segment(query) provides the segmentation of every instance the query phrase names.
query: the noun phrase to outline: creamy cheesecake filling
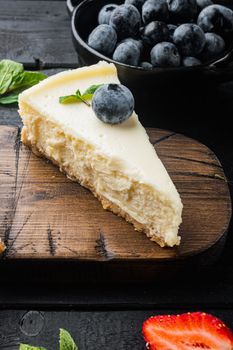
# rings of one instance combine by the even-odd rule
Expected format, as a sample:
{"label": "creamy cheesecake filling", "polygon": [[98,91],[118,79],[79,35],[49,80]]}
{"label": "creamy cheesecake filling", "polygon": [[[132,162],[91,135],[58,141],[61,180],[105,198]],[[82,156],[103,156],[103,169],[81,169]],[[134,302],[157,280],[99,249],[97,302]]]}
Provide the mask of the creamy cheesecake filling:
{"label": "creamy cheesecake filling", "polygon": [[133,224],[136,230],[144,231],[150,239],[157,242],[162,246],[166,245],[173,246],[179,243],[180,239],[177,235],[178,227],[181,220],[181,209],[174,205],[173,201],[169,200],[162,192],[158,191],[152,186],[136,180],[125,171],[127,168],[126,164],[119,159],[110,157],[94,145],[74,136],[67,130],[40,115],[25,103],[20,103],[20,112],[24,125],[22,132],[22,140],[27,143],[36,151],[50,159],[55,163],[59,165],[61,171],[65,172],[69,178],[78,181],[84,186],[90,189],[102,202],[105,209],[110,209],[124,217]]}
{"label": "creamy cheesecake filling", "polygon": [[143,231],[153,240],[162,245],[174,246],[179,243],[178,229],[181,222],[182,206],[180,197],[164,166],[158,157],[144,129],[135,113],[126,121],[121,124],[111,125],[104,123],[97,118],[91,108],[82,103],[74,103],[66,105],[59,104],[59,97],[72,94],[79,88],[83,93],[90,85],[115,83],[119,83],[115,66],[102,61],[99,64],[60,73],[47,79],[20,94],[19,99],[20,114],[23,120],[24,126],[21,139],[35,151],[50,159],[59,166],[62,171],[66,172],[67,176],[79,182],[84,186],[88,188],[101,200],[103,207],[123,217],[134,225],[135,229]]}

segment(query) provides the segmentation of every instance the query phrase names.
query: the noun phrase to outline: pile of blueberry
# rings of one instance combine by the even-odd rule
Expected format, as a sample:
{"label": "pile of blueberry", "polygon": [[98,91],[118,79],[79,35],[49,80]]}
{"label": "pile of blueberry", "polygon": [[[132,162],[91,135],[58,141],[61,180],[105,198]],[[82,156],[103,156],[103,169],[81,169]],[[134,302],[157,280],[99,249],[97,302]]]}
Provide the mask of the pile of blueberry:
{"label": "pile of blueberry", "polygon": [[123,5],[109,4],[103,7],[100,11],[98,17],[98,25],[90,34],[88,38],[88,45],[100,53],[117,61],[125,64],[142,67],[146,69],[151,69],[154,67],[163,67],[194,66],[208,62],[222,55],[226,48],[226,38],[233,37],[233,11],[225,6],[213,4],[212,0],[126,0]]}

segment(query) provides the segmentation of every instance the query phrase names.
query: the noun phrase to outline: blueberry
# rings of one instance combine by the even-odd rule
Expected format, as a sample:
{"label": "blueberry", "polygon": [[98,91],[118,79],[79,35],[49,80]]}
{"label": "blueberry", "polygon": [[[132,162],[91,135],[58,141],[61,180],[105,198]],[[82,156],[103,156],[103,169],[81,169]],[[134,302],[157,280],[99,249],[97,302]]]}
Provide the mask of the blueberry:
{"label": "blueberry", "polygon": [[182,62],[183,66],[187,67],[198,66],[202,64],[202,62],[198,59],[194,57],[190,57],[190,56],[188,57],[184,57]]}
{"label": "blueberry", "polygon": [[131,92],[128,88],[123,85],[119,84],[106,84],[99,88],[98,88],[94,94],[92,101],[92,107],[97,117],[102,121],[106,123],[113,124],[117,124],[121,123],[126,120],[132,115],[134,108],[134,98]]}
{"label": "blueberry", "polygon": [[169,16],[168,8],[166,0],[147,0],[142,7],[142,18],[144,23],[147,24],[151,22],[152,21],[158,20],[159,21],[167,21]]}
{"label": "blueberry", "polygon": [[213,5],[213,4],[212,0],[196,0],[197,4],[199,9],[201,10],[208,6]]}
{"label": "blueberry", "polygon": [[188,24],[183,24],[178,27],[175,31],[173,36],[173,40],[175,44],[176,45],[183,56],[194,56],[194,57],[199,54],[203,49],[205,44],[206,38],[205,40],[205,35],[201,28],[195,24],[187,23]]}
{"label": "blueberry", "polygon": [[189,22],[195,19],[198,11],[196,0],[167,0],[168,6],[169,11],[172,19],[175,23],[182,23]]}
{"label": "blueberry", "polygon": [[129,40],[127,41],[122,43],[117,46],[113,54],[113,59],[118,62],[130,65],[137,66],[139,62],[140,58],[140,51],[137,45],[133,42]]}
{"label": "blueberry", "polygon": [[151,51],[151,62],[154,67],[176,67],[180,66],[180,56],[178,50],[174,44],[169,42],[163,42],[154,46]]}
{"label": "blueberry", "polygon": [[176,31],[177,26],[172,24],[168,24],[167,26],[169,31],[169,41],[173,42],[173,36],[175,29]]}
{"label": "blueberry", "polygon": [[129,4],[135,6],[140,12],[141,10],[143,5],[146,0],[125,0],[125,4]]}
{"label": "blueberry", "polygon": [[139,11],[132,5],[120,5],[113,11],[111,16],[110,19],[110,25],[115,29],[117,33],[119,38],[135,37],[138,34],[141,22],[141,17]]}
{"label": "blueberry", "polygon": [[117,35],[115,29],[110,26],[106,24],[102,24],[98,26],[97,26],[91,33],[88,38],[88,45],[97,51],[105,55],[111,55],[115,48],[117,41]]}
{"label": "blueberry", "polygon": [[203,61],[207,61],[216,58],[224,51],[225,47],[225,43],[222,37],[214,33],[206,33],[205,35],[206,39],[206,43],[203,50],[201,54],[201,59],[202,57]]}
{"label": "blueberry", "polygon": [[131,42],[135,44],[138,48],[141,54],[143,52],[144,46],[142,40],[137,40],[133,38],[126,38],[124,39],[117,44],[117,46],[118,46],[123,43],[127,42]]}
{"label": "blueberry", "polygon": [[105,5],[100,11],[98,17],[98,23],[101,24],[109,24],[110,18],[113,11],[117,6],[116,4],[107,4],[109,5]]}
{"label": "blueberry", "polygon": [[140,68],[141,67],[145,69],[150,70],[153,68],[152,64],[146,61],[142,61],[140,64]]}
{"label": "blueberry", "polygon": [[198,25],[202,28],[204,32],[214,32],[219,34],[223,33],[232,32],[233,30],[233,11],[230,9],[221,5],[212,5],[203,9],[200,13],[197,21]]}
{"label": "blueberry", "polygon": [[146,45],[153,46],[160,42],[165,41],[167,41],[169,38],[169,30],[167,26],[164,22],[158,21],[154,21],[145,26],[141,32],[141,37],[143,41]]}

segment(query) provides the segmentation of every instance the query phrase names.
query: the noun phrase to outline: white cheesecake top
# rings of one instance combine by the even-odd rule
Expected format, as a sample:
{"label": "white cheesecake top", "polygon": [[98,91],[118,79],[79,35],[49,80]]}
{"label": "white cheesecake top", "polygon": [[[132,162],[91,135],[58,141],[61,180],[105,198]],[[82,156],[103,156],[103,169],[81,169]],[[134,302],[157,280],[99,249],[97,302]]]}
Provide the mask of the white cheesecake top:
{"label": "white cheesecake top", "polygon": [[20,96],[20,100],[27,103],[45,117],[59,124],[74,136],[84,139],[94,145],[98,151],[102,152],[112,158],[118,160],[126,173],[141,182],[149,184],[153,186],[173,201],[175,205],[182,206],[179,195],[166,170],[156,153],[148,138],[145,130],[139,121],[135,113],[126,121],[121,124],[113,125],[105,124],[96,117],[92,109],[83,103],[59,104],[59,96],[74,94],[78,88],[82,93],[93,84],[119,83],[115,66],[104,62],[100,62],[96,65],[67,71],[55,75],[46,79],[37,85],[23,92]]}

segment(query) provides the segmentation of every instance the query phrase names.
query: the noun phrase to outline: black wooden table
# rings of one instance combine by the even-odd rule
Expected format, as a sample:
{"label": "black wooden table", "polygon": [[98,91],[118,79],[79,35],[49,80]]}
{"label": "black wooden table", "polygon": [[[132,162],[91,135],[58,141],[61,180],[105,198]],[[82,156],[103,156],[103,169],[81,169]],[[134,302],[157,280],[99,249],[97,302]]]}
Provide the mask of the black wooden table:
{"label": "black wooden table", "polygon": [[[29,275],[27,285],[20,283],[20,276],[24,272],[19,270],[18,280],[12,279],[9,274],[7,283],[2,284],[0,275],[0,349],[17,349],[20,342],[42,345],[52,350],[58,348],[57,339],[60,326],[72,332],[81,350],[115,349],[119,350],[136,349],[146,349],[141,336],[141,328],[143,320],[152,314],[198,310],[210,312],[222,318],[233,328],[233,230],[231,226],[225,250],[220,260],[207,275],[191,276],[189,280],[184,281],[178,275],[176,281],[159,282],[148,285],[81,285],[77,282],[64,285],[62,275],[58,284],[31,285]],[[78,59],[72,45],[69,19],[64,1],[0,0],[0,59],[7,58],[23,62],[26,68],[46,70],[49,75],[65,68],[77,67]],[[213,149],[222,162],[231,188],[233,179],[233,144],[231,122],[233,115],[233,81],[221,85],[210,94],[206,93],[195,104],[195,108],[183,109],[176,106],[170,119],[165,117],[168,110],[160,111],[154,116],[148,117],[146,123],[150,126],[169,128],[199,139]],[[21,125],[16,107],[0,107],[0,123],[6,125]]]}

